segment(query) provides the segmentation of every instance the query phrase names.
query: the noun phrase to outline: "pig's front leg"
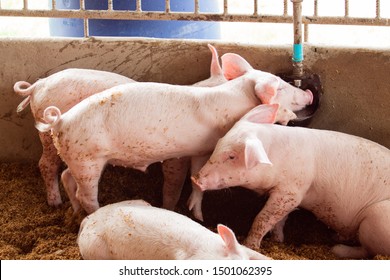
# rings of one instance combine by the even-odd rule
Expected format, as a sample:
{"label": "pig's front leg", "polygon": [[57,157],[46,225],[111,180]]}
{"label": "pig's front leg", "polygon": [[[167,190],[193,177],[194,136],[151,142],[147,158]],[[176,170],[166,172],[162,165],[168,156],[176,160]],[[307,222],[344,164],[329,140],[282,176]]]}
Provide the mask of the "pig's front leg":
{"label": "pig's front leg", "polygon": [[291,212],[300,204],[302,199],[300,195],[296,191],[289,189],[282,189],[278,187],[274,187],[269,193],[269,197],[265,205],[258,215],[255,218],[248,235],[245,241],[244,240],[244,245],[253,249],[259,249],[262,240],[264,236],[280,222],[282,222],[287,215]]}
{"label": "pig's front leg", "polygon": [[50,133],[44,133],[40,132],[39,135],[43,148],[43,152],[39,161],[39,167],[41,175],[43,178],[47,193],[47,201],[50,206],[57,206],[63,203],[62,201],[58,183],[58,175],[61,165],[61,160],[53,143]]}
{"label": "pig's front leg", "polygon": [[[203,193],[199,188],[195,186],[193,182],[192,183],[192,192],[189,198],[188,203],[189,210],[191,210],[192,211],[195,218],[203,222],[202,205]],[[193,157],[191,159],[191,175],[193,175],[197,174],[210,157],[210,155],[205,156]]]}
{"label": "pig's front leg", "polygon": [[190,157],[184,157],[179,159],[176,158],[167,160],[162,163],[162,169],[164,178],[163,189],[163,208],[173,211],[179,200],[182,190],[190,165]]}

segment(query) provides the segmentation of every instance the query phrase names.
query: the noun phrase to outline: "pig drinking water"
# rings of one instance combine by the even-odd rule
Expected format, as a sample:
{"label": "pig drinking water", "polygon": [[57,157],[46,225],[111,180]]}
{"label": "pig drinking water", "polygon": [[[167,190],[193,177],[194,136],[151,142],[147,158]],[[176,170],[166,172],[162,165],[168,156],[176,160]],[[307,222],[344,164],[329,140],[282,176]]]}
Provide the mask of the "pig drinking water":
{"label": "pig drinking water", "polygon": [[156,260],[213,259],[250,259],[265,260],[269,258],[238,243],[234,234],[227,226],[218,225],[218,234],[214,233],[187,217],[169,210],[153,207],[141,199],[121,202],[104,206],[85,218],[81,224],[77,241],[83,259],[145,260],[152,259]]}
{"label": "pig drinking water", "polygon": [[[52,105],[58,107],[63,112],[65,112],[82,100],[91,95],[120,84],[134,82],[133,80],[118,74],[103,71],[84,69],[67,69],[49,76],[49,77],[39,80],[32,85],[30,83],[23,81],[16,82],[14,86],[14,91],[18,94],[26,97],[19,105],[17,109],[18,114],[30,104],[32,114],[33,114],[35,121],[41,121],[43,117],[43,112],[45,108]],[[57,206],[62,203],[61,197],[58,184],[58,173],[61,165],[61,161],[53,144],[50,133],[39,132],[39,136],[43,147],[43,151],[39,163],[39,168],[44,181],[47,193],[47,201],[50,206]]]}
{"label": "pig drinking water", "polygon": [[[86,98],[63,115],[58,108],[51,106],[44,111],[44,119],[48,124],[36,123],[37,128],[42,132],[52,131],[55,146],[68,167],[62,174],[64,185],[75,211],[80,210],[80,204],[87,213],[91,213],[99,208],[97,197],[98,191],[98,182],[102,171],[107,163],[126,166],[145,171],[150,164],[168,159],[190,156],[194,158],[203,157],[212,151],[219,138],[224,135],[241,116],[261,102],[262,98],[272,97],[293,110],[300,110],[312,101],[311,91],[303,91],[280,81],[274,75],[250,68],[243,76],[218,86],[209,88],[152,83],[130,83],[117,86]],[[222,59],[226,69],[230,69],[229,64],[234,68],[237,64],[232,61],[242,62],[242,58],[233,54],[225,54]]]}
{"label": "pig drinking water", "polygon": [[269,197],[264,207],[256,217],[244,245],[253,248],[258,248],[263,237],[297,207],[309,210],[319,219],[339,233],[343,237],[348,239],[358,237],[361,247],[352,247],[341,245],[333,246],[333,252],[340,257],[361,258],[378,254],[390,255],[390,150],[369,140],[337,132],[296,127],[287,127],[270,124],[277,108],[262,105],[255,108],[247,114],[222,138],[218,142],[212,155],[206,164],[192,180],[202,191],[237,186],[242,186],[261,194],[268,193]]}

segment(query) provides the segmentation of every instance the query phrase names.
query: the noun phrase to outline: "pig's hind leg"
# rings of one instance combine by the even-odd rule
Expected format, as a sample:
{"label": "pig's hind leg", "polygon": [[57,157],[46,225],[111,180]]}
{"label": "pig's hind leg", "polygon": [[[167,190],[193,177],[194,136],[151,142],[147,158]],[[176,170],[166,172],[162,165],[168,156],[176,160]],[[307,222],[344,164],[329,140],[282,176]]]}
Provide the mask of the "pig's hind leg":
{"label": "pig's hind leg", "polygon": [[65,169],[62,173],[61,177],[62,183],[70,201],[72,206],[73,210],[75,213],[79,211],[81,206],[77,198],[76,199],[77,184],[72,175],[69,169]]}
{"label": "pig's hind leg", "polygon": [[378,255],[390,256],[390,200],[385,200],[369,206],[364,210],[358,232],[358,235],[361,247],[354,247],[343,245],[337,245],[332,248],[332,250],[338,257],[347,258],[353,258],[358,259]]}
{"label": "pig's hind leg", "polygon": [[58,179],[58,175],[61,165],[61,160],[53,143],[50,133],[41,133],[40,131],[39,135],[43,148],[43,152],[39,161],[39,166],[40,172],[45,184],[47,195],[47,201],[50,206],[57,206],[62,204],[61,196],[59,188]]}
{"label": "pig's hind leg", "polygon": [[84,210],[89,214],[94,212],[99,208],[98,197],[98,185],[101,174],[105,166],[106,161],[97,159],[98,160],[85,160],[74,163],[71,165],[68,164],[71,173],[74,179],[77,184],[77,189],[75,197],[80,203]]}

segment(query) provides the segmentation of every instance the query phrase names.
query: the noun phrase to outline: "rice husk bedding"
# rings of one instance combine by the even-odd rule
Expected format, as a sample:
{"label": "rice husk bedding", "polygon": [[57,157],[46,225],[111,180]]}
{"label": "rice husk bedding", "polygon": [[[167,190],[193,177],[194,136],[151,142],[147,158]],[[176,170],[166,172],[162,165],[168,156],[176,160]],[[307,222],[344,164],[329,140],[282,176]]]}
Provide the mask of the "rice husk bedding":
{"label": "rice husk bedding", "polygon": [[[48,206],[43,182],[36,162],[31,163],[0,163],[0,259],[39,260],[57,259],[64,260],[82,259],[76,242],[79,224],[84,216],[74,216],[65,192],[61,186],[62,196],[64,203],[58,208]],[[286,223],[284,233],[286,242],[282,243],[275,242],[268,235],[264,238],[260,252],[272,258],[285,260],[312,259],[320,260],[337,259],[330,251],[331,246],[336,244],[334,240],[335,233],[320,222],[309,212],[302,210],[297,210],[291,213]],[[244,239],[254,218],[264,204],[266,198],[258,196],[251,191],[236,187],[219,191],[205,192],[203,203],[204,225],[211,230],[216,231],[216,224],[222,223],[232,228],[241,243]],[[99,186],[99,201],[101,206],[125,200],[136,199],[143,199],[155,206],[160,207],[162,202],[162,186],[163,180],[160,164],[152,164],[146,173],[120,167],[107,166],[103,173]],[[186,202],[191,191],[189,178],[187,179],[176,212],[192,217],[186,206]],[[390,258],[376,255],[375,259],[390,259]]]}

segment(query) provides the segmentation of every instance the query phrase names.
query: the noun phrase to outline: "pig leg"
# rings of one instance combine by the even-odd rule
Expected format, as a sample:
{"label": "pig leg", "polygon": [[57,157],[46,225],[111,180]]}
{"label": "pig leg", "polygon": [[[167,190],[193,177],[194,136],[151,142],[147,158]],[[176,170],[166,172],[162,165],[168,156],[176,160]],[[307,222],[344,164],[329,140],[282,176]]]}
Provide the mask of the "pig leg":
{"label": "pig leg", "polygon": [[80,209],[80,204],[77,198],[76,197],[77,188],[77,184],[72,175],[71,174],[69,169],[65,169],[67,170],[64,170],[61,176],[62,183],[71,203],[73,210],[76,214]]}
{"label": "pig leg", "polygon": [[59,188],[58,179],[58,175],[61,165],[61,158],[57,155],[57,151],[53,143],[50,133],[41,133],[40,131],[39,135],[43,148],[43,152],[39,161],[39,167],[41,175],[43,178],[46,189],[47,195],[47,201],[50,206],[57,206],[62,203],[61,196]]}
{"label": "pig leg", "polygon": [[263,237],[281,221],[300,204],[302,199],[299,194],[291,189],[284,189],[275,187],[270,193],[270,195],[265,205],[258,215],[256,216],[249,232],[248,236],[244,242],[244,245],[253,249],[259,249]]}
{"label": "pig leg", "polygon": [[93,213],[95,211],[99,208],[98,197],[98,185],[101,174],[105,166],[106,161],[102,160],[86,160],[81,161],[77,162],[72,162],[72,165],[68,165],[72,175],[77,185],[76,198],[80,203],[84,210],[89,214]]}
{"label": "pig leg", "polygon": [[185,157],[178,159],[171,159],[167,160],[162,163],[162,169],[164,178],[163,191],[163,208],[170,210],[174,210],[174,209],[178,202],[180,198],[181,193],[188,171],[190,164],[190,158]]}
{"label": "pig leg", "polygon": [[273,240],[274,240],[281,243],[284,241],[284,227],[286,222],[288,218],[288,215],[286,215],[282,220],[278,222],[272,230],[272,232],[271,230]]}
{"label": "pig leg", "polygon": [[[188,204],[189,210],[191,210],[192,211],[195,218],[203,222],[202,205],[203,193],[192,181],[192,191],[187,204]],[[196,157],[192,157],[191,162],[191,175],[193,175],[197,174],[210,157],[210,155],[206,155],[208,156]]]}
{"label": "pig leg", "polygon": [[369,256],[374,256],[378,254],[383,255],[390,255],[390,200],[384,200],[367,207],[362,214],[362,220],[359,227],[358,234],[359,240],[361,244],[361,247],[354,247],[343,245],[337,245],[332,248],[333,253],[342,258],[365,258]]}

